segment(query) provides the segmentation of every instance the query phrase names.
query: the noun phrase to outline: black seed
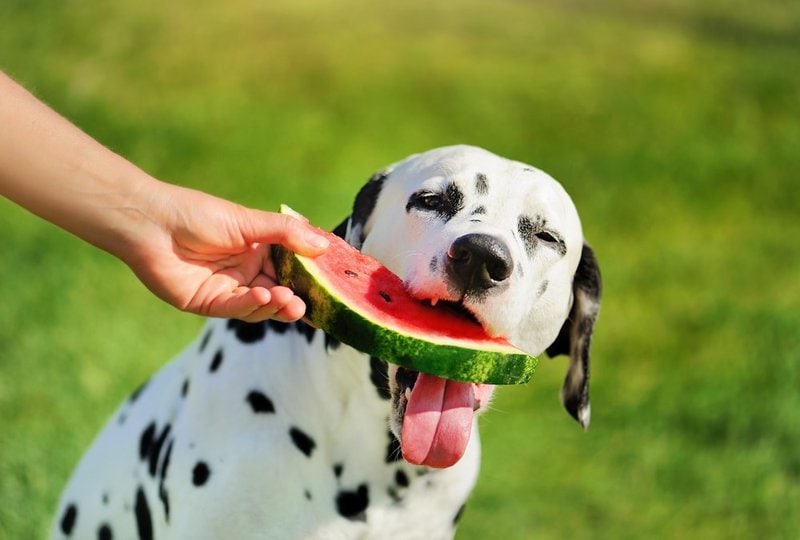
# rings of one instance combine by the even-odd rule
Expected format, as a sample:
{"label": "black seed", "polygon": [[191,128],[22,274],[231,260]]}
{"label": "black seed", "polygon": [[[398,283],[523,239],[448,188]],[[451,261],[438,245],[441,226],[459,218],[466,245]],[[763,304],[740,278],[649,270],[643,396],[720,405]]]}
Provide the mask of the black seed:
{"label": "black seed", "polygon": [[210,470],[208,466],[205,462],[199,461],[193,469],[192,481],[195,486],[203,486],[207,482],[210,475]]}
{"label": "black seed", "polygon": [[382,298],[387,302],[391,302],[391,298],[388,293],[387,293],[384,291],[380,291],[379,293]]}
{"label": "black seed", "polygon": [[143,490],[141,486],[139,486],[136,493],[136,498],[134,511],[135,513],[138,535],[141,540],[152,540],[153,536],[152,521],[150,510]]}
{"label": "black seed", "polygon": [[351,270],[348,269],[344,271],[345,274],[351,277],[358,277],[358,274],[355,272]]}
{"label": "black seed", "polygon": [[112,540],[113,538],[112,530],[108,524],[102,524],[98,531],[98,540]]}
{"label": "black seed", "polygon": [[301,430],[295,427],[291,427],[289,433],[292,440],[296,447],[304,454],[308,457],[310,457],[316,445],[314,440]]}
{"label": "black seed", "polygon": [[247,396],[246,400],[250,405],[254,413],[274,413],[275,409],[272,401],[263,393],[254,389]]}
{"label": "black seed", "polygon": [[215,354],[209,367],[209,371],[213,373],[217,371],[221,364],[223,359],[223,353],[220,348]]}
{"label": "black seed", "polygon": [[362,521],[366,521],[366,517],[365,512],[369,503],[368,485],[361,483],[355,491],[347,491],[343,490],[338,493],[336,499],[336,506],[339,514],[348,519]]}
{"label": "black seed", "polygon": [[60,527],[62,532],[66,535],[70,535],[73,529],[76,522],[78,512],[77,507],[73,504],[69,504],[66,508],[64,513],[60,522]]}

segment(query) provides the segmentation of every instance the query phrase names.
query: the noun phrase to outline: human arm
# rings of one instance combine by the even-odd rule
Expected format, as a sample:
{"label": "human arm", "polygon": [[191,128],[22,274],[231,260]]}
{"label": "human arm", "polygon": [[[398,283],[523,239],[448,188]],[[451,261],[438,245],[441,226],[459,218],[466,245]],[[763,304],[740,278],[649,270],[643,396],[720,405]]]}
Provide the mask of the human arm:
{"label": "human arm", "polygon": [[305,310],[304,303],[287,288],[276,286],[268,244],[279,243],[298,253],[311,256],[318,255],[326,248],[326,241],[307,223],[283,215],[255,210],[197,191],[161,182],[96,141],[45,105],[0,71],[0,194],[125,262],[153,293],[179,309],[208,316],[231,317],[251,321],[273,318],[288,321],[301,318]]}

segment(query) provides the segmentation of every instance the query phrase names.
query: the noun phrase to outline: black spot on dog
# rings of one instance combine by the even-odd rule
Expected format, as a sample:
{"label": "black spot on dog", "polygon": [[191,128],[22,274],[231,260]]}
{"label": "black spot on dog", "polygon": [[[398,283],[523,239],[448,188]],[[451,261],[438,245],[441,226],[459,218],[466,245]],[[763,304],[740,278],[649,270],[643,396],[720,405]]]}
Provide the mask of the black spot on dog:
{"label": "black spot on dog", "polygon": [[327,351],[333,351],[339,348],[341,344],[339,340],[327,333],[325,333],[325,347]]}
{"label": "black spot on dog", "polygon": [[112,531],[109,525],[104,523],[100,527],[98,530],[98,540],[112,540],[113,536]]}
{"label": "black spot on dog", "polygon": [[305,498],[310,501],[312,500],[312,495],[310,491],[306,490],[305,489],[304,494]]}
{"label": "black spot on dog", "polygon": [[406,473],[402,469],[398,469],[395,474],[395,482],[398,486],[403,487],[409,487],[410,483],[409,479]]}
{"label": "black spot on dog", "polygon": [[168,423],[163,429],[159,437],[150,445],[148,455],[149,474],[153,477],[155,477],[159,460],[161,456],[161,452],[165,442],[171,430],[171,426]]}
{"label": "black spot on dog", "polygon": [[369,490],[367,484],[360,484],[355,491],[341,490],[336,497],[336,507],[339,514],[348,519],[355,521],[366,521],[366,510],[369,504]]}
{"label": "black spot on dog", "polygon": [[535,245],[535,233],[537,229],[541,227],[541,220],[533,221],[529,216],[520,216],[518,219],[517,229],[526,251],[529,257],[532,256]]}
{"label": "black spot on dog", "polygon": [[271,319],[265,322],[270,331],[281,335],[285,334],[292,329],[292,323],[284,322]]}
{"label": "black spot on dog", "polygon": [[432,257],[429,263],[429,268],[431,272],[435,272],[437,270],[438,266],[438,259],[435,255],[434,257]]}
{"label": "black spot on dog", "polygon": [[149,454],[151,446],[152,446],[154,439],[156,428],[155,422],[151,422],[145,429],[140,436],[139,447],[140,460],[145,460]]}
{"label": "black spot on dog", "polygon": [[273,402],[262,392],[254,390],[247,395],[246,400],[250,405],[254,413],[275,413],[275,408]]}
{"label": "black spot on dog", "polygon": [[548,280],[544,280],[541,284],[538,290],[538,296],[542,296],[547,290],[549,285],[549,281]]}
{"label": "black spot on dog", "polygon": [[476,178],[475,185],[476,193],[479,195],[486,195],[488,192],[488,187],[487,178],[485,174],[481,173],[477,173]]}
{"label": "black spot on dog", "polygon": [[77,519],[78,511],[76,505],[71,503],[66,508],[64,512],[60,521],[60,529],[64,534],[69,536],[72,532],[75,525]]}
{"label": "black spot on dog", "polygon": [[457,512],[453,519],[453,525],[456,526],[459,522],[463,516],[464,511],[465,509],[466,503],[463,503]]}
{"label": "black spot on dog", "polygon": [[389,386],[389,381],[388,377],[387,364],[378,358],[371,355],[370,360],[370,380],[375,387],[380,398],[387,400],[391,398],[391,394]]}
{"label": "black spot on dog", "polygon": [[388,431],[389,441],[385,458],[385,463],[390,464],[402,460],[402,451],[400,442],[391,431]]}
{"label": "black spot on dog", "polygon": [[174,441],[171,441],[167,447],[164,459],[162,462],[161,468],[159,474],[160,479],[159,482],[159,489],[158,493],[164,509],[165,517],[166,521],[169,522],[169,511],[170,507],[169,502],[168,493],[166,489],[165,482],[171,457]]}
{"label": "black spot on dog", "polygon": [[445,194],[444,203],[439,211],[440,215],[447,221],[448,221],[463,209],[463,205],[464,195],[455,183],[450,183],[445,190]]}
{"label": "black spot on dog", "polygon": [[[355,200],[351,217],[351,223],[352,227],[364,225],[373,211],[382,188],[383,184],[389,173],[384,170],[373,175],[365,185],[361,189],[357,195]],[[359,240],[363,243],[363,237]]]}
{"label": "black spot on dog", "polygon": [[198,487],[205,485],[209,478],[211,473],[210,469],[206,463],[202,461],[198,461],[195,465],[192,472],[192,484]]}
{"label": "black spot on dog", "polygon": [[295,446],[304,454],[308,457],[311,457],[311,455],[316,446],[315,441],[303,431],[296,427],[290,427],[289,434]]}
{"label": "black spot on dog", "polygon": [[137,489],[134,511],[135,515],[138,534],[140,540],[152,540],[153,536],[153,529],[150,509],[142,487],[140,485]]}
{"label": "black spot on dog", "polygon": [[478,205],[471,213],[471,215],[483,215],[487,212],[485,207],[481,205]]}
{"label": "black spot on dog", "polygon": [[143,382],[130,396],[128,401],[132,403],[136,401],[137,399],[145,389],[147,386],[149,382],[149,380]]}
{"label": "black spot on dog", "polygon": [[247,344],[251,344],[260,341],[265,337],[267,327],[265,322],[250,323],[235,319],[230,319],[227,324],[228,329],[233,331],[240,342]]}
{"label": "black spot on dog", "polygon": [[223,351],[220,349],[215,353],[209,366],[209,372],[213,373],[218,370],[223,360]]}
{"label": "black spot on dog", "polygon": [[302,321],[297,321],[294,323],[296,328],[300,333],[305,336],[307,343],[311,344],[316,333],[317,329],[310,325]]}
{"label": "black spot on dog", "polygon": [[212,330],[210,328],[203,337],[199,346],[198,352],[202,353],[205,349],[208,344],[212,334]]}
{"label": "black spot on dog", "polygon": [[105,491],[102,495],[101,500],[103,505],[108,505],[110,498],[109,499],[109,494],[106,492]]}
{"label": "black spot on dog", "polygon": [[340,478],[343,472],[343,468],[344,468],[343,464],[339,463],[333,465],[333,472],[335,476],[335,477]]}
{"label": "black spot on dog", "polygon": [[181,396],[185,398],[188,394],[189,388],[189,380],[185,379],[182,385],[181,392]]}

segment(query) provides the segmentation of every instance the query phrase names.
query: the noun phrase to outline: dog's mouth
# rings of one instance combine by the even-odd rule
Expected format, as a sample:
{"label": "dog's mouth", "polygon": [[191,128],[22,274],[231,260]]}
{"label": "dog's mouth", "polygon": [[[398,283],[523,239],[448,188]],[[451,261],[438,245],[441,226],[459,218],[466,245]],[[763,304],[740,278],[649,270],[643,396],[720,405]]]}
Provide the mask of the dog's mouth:
{"label": "dog's mouth", "polygon": [[475,314],[464,305],[464,298],[457,301],[438,299],[429,299],[430,304],[440,309],[445,309],[456,313],[478,324],[481,324]]}

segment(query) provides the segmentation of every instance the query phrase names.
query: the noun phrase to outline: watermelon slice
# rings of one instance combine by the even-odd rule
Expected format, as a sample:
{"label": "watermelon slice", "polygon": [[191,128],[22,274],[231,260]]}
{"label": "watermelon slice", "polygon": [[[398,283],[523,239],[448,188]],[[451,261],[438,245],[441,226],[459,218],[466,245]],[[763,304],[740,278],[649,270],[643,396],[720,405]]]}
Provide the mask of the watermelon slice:
{"label": "watermelon slice", "polygon": [[[527,382],[535,370],[537,359],[526,354],[499,337],[490,337],[475,320],[458,311],[439,304],[435,306],[411,297],[407,292],[401,279],[374,259],[360,252],[332,233],[326,233],[331,245],[321,256],[310,258],[297,255],[278,245],[271,246],[279,283],[293,289],[307,304],[306,316],[309,321],[342,342],[358,350],[405,368],[455,381],[495,384],[518,384]],[[291,208],[282,204],[280,212],[299,217]]]}

